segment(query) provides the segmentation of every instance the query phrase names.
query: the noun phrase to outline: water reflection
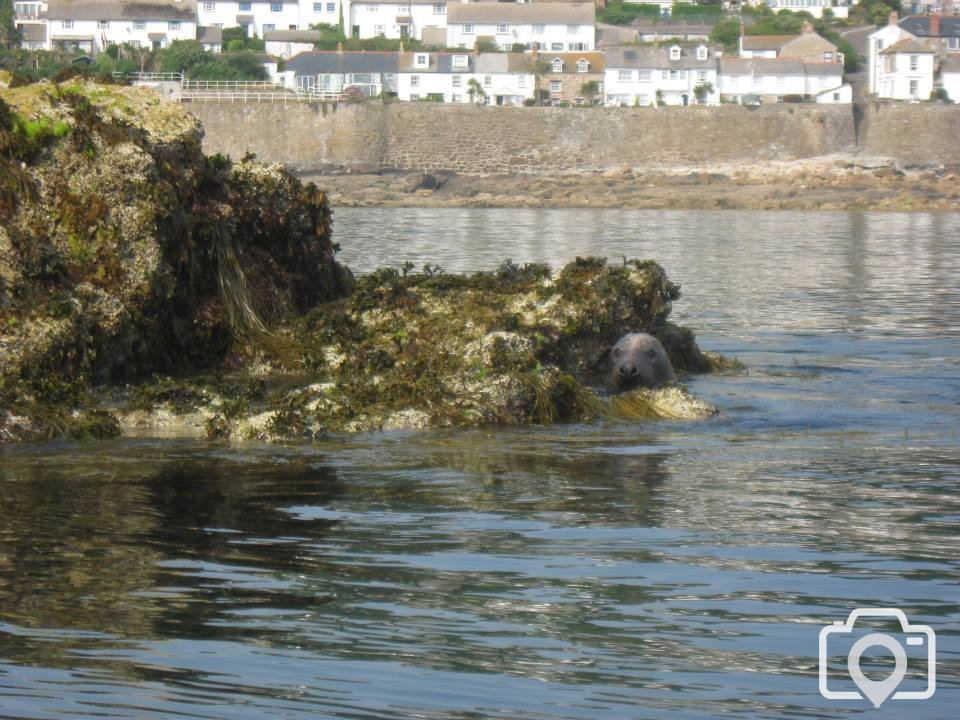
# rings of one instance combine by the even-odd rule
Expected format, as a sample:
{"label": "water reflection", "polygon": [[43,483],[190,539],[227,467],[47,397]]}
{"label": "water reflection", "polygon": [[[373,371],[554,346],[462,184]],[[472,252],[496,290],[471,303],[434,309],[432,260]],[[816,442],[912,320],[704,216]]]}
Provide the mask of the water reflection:
{"label": "water reflection", "polygon": [[371,435],[291,447],[152,442],[22,448],[0,454],[0,717],[260,718],[265,717],[584,718],[663,717],[841,717],[864,708],[831,704],[817,693],[816,642],[819,626],[861,605],[898,606],[939,631],[938,695],[909,709],[918,719],[948,717],[960,674],[960,492],[959,413],[960,215],[537,211],[362,210],[337,212],[339,240],[361,263],[408,258],[460,270],[495,266],[502,257],[558,264],[577,254],[656,256],[685,287],[675,312],[695,328],[706,346],[740,356],[749,374],[696,378],[692,389],[724,410],[708,423],[590,423],[569,427]]}

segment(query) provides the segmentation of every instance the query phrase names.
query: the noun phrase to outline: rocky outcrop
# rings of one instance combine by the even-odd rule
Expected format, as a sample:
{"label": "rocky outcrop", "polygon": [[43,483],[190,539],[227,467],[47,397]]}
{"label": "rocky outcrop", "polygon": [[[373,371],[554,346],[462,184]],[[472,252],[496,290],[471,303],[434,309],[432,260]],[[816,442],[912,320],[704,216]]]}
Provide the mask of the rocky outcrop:
{"label": "rocky outcrop", "polygon": [[[0,442],[58,436],[86,437],[138,433],[280,440],[311,438],[326,433],[398,428],[543,423],[584,419],[605,412],[601,378],[605,350],[626,330],[648,331],[660,338],[679,372],[703,372],[719,364],[698,349],[692,333],[668,321],[679,290],[653,261],[576,260],[554,275],[545,266],[505,264],[496,272],[454,277],[428,265],[422,272],[383,270],[357,280],[335,261],[326,196],[278,167],[202,155],[199,124],[178,106],[162,103],[149,91],[76,82],[0,91]],[[713,411],[676,387],[616,405],[615,417],[701,417]]]}
{"label": "rocky outcrop", "polygon": [[350,274],[335,262],[326,196],[278,168],[203,156],[200,147],[202,132],[196,120],[176,105],[161,102],[151,91],[78,82],[0,90],[0,436],[112,434],[118,430],[101,412],[87,413],[84,392],[90,383],[112,383],[153,373],[194,371],[220,365],[236,338],[270,342],[266,326],[271,320],[347,293]]}

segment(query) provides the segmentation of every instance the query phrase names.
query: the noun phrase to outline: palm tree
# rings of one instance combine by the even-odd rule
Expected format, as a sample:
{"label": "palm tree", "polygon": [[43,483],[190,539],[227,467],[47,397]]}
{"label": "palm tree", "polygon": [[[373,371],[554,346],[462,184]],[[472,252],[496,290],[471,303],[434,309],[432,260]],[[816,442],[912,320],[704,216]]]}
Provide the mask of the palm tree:
{"label": "palm tree", "polygon": [[484,101],[486,100],[487,94],[479,82],[476,78],[471,78],[467,84],[467,90],[471,103],[475,102],[478,99]]}

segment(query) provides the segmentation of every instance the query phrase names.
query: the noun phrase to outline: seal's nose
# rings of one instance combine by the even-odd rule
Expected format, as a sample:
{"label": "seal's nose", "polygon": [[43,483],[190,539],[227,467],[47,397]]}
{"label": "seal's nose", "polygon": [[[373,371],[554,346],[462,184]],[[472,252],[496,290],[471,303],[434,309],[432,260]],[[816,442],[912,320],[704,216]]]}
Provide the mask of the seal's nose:
{"label": "seal's nose", "polygon": [[621,365],[618,370],[618,374],[622,377],[631,377],[635,376],[639,374],[639,370],[637,366]]}

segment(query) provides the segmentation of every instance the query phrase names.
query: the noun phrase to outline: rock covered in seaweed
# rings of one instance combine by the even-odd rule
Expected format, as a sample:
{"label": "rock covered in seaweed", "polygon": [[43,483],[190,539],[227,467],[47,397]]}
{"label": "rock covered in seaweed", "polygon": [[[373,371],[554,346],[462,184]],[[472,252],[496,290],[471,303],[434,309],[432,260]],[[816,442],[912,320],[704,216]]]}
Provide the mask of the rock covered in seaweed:
{"label": "rock covered in seaweed", "polygon": [[[386,269],[361,278],[349,297],[320,305],[276,330],[278,337],[298,347],[296,357],[271,366],[294,377],[310,376],[310,381],[279,384],[240,406],[228,400],[237,391],[219,392],[203,408],[215,411],[204,420],[210,436],[268,440],[314,437],[322,433],[422,427],[546,423],[583,420],[603,412],[604,401],[595,389],[602,381],[602,363],[606,350],[628,328],[641,328],[662,337],[677,370],[705,371],[712,363],[697,347],[692,334],[668,322],[669,312],[680,291],[654,261],[640,261],[612,264],[591,257],[570,263],[553,277],[546,266],[505,264],[498,271],[461,276],[438,273],[432,267],[417,275]],[[641,417],[705,417],[709,407],[675,388],[657,401],[647,402]],[[132,430],[151,430],[169,417],[121,414],[121,421]],[[201,415],[192,415],[195,427]]]}
{"label": "rock covered in seaweed", "polygon": [[[350,273],[336,263],[330,236],[330,215],[325,196],[312,185],[305,186],[278,167],[204,157],[200,149],[201,129],[196,119],[175,104],[162,102],[149,90],[74,81],[58,85],[44,84],[0,90],[0,439],[86,433],[89,397],[84,383],[137,378],[151,372],[191,372],[220,363],[234,338],[261,335],[264,323],[343,295],[350,288]],[[117,429],[101,422],[92,434],[115,434]]]}

